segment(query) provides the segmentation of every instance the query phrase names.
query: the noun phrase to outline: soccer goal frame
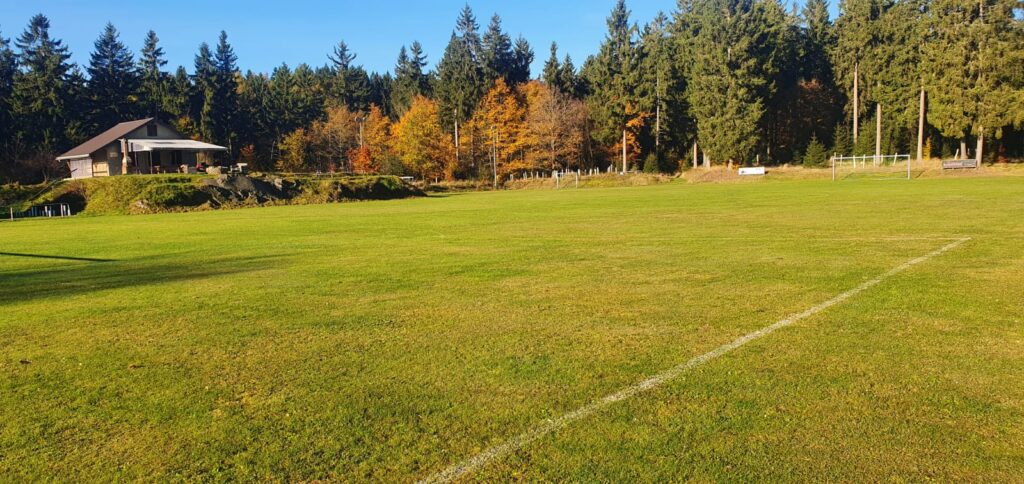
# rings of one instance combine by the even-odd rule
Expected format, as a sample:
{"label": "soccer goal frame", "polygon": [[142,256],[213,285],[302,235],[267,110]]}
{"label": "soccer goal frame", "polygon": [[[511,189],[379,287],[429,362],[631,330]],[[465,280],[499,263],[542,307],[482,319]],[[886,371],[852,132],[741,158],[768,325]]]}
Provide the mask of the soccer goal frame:
{"label": "soccer goal frame", "polygon": [[912,160],[910,154],[894,154],[892,155],[870,155],[843,157],[835,155],[831,157],[830,161],[833,181],[838,180],[838,170],[848,165],[853,170],[861,169],[865,170],[896,166],[902,161],[906,161],[906,180],[912,180]]}

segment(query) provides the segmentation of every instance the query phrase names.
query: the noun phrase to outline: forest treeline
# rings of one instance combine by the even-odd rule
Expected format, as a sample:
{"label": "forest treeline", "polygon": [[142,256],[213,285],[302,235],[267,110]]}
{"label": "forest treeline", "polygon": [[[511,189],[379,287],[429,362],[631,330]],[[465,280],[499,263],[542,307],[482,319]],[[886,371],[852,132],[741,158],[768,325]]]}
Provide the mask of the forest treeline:
{"label": "forest treeline", "polygon": [[536,54],[525,38],[512,39],[496,14],[484,30],[468,5],[459,14],[449,44],[432,70],[418,41],[400,50],[393,73],[368,73],[343,41],[334,47],[323,66],[282,65],[269,73],[243,72],[224,31],[214,45],[200,45],[192,69],[169,70],[156,32],[149,32],[137,54],[127,47],[111,23],[100,33],[87,66],[72,64],[68,47],[51,32],[48,18],[35,15],[22,33],[11,40],[0,35],[0,178],[27,181],[67,175],[55,156],[121,121],[151,116],[169,122],[186,135],[228,147],[224,162],[242,162],[261,170],[409,173],[423,178],[484,179],[529,171],[610,167],[670,172],[695,164],[824,164],[829,154],[915,153],[921,156],[974,156],[990,161],[1021,157],[1024,119],[1024,32],[1018,0],[841,0],[839,18],[830,20],[828,0],[808,0],[802,8],[787,10],[778,0],[680,0],[671,16],[661,14],[643,27],[634,23],[624,1],[619,0],[607,19],[608,32],[597,53],[578,67],[553,44],[541,73],[530,72]]}

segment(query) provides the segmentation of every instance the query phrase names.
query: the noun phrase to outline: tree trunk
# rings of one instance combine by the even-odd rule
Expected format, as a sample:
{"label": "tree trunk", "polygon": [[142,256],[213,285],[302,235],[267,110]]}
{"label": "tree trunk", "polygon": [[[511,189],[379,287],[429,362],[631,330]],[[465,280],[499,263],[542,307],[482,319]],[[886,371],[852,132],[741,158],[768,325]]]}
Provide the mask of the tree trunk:
{"label": "tree trunk", "polygon": [[854,94],[853,117],[853,139],[854,145],[856,145],[859,137],[859,93],[859,62],[855,63],[854,82]]}
{"label": "tree trunk", "polygon": [[703,163],[704,167],[707,171],[711,169],[711,160],[708,154],[707,152],[703,153]]}
{"label": "tree trunk", "polygon": [[456,167],[460,166],[460,152],[459,125],[459,121],[456,115],[455,124],[455,145]]}
{"label": "tree trunk", "polygon": [[920,94],[919,119],[918,128],[917,151],[917,160],[919,163],[923,161],[924,133],[925,129],[926,101],[926,93],[923,85]]}
{"label": "tree trunk", "polygon": [[976,160],[979,166],[979,168],[983,161],[984,143],[984,127],[979,127],[978,131],[976,153]]}
{"label": "tree trunk", "polygon": [[967,159],[968,155],[967,150],[967,142],[966,138],[965,138],[960,141],[960,145],[959,156],[956,158],[963,160],[963,159]]}
{"label": "tree trunk", "polygon": [[661,107],[660,78],[660,73],[657,78],[657,82],[656,91],[657,95],[655,136],[655,140],[656,152],[660,154],[660,144],[661,122]]}
{"label": "tree trunk", "polygon": [[627,163],[627,131],[623,129],[622,148],[622,173],[626,174],[628,170]]}
{"label": "tree trunk", "polygon": [[878,166],[881,157],[882,145],[881,135],[882,131],[882,106],[880,102],[876,106],[876,137],[875,162],[875,166]]}
{"label": "tree trunk", "polygon": [[693,158],[692,162],[693,164],[693,168],[697,168],[699,166],[698,157],[698,145],[696,141],[694,141],[693,148]]}

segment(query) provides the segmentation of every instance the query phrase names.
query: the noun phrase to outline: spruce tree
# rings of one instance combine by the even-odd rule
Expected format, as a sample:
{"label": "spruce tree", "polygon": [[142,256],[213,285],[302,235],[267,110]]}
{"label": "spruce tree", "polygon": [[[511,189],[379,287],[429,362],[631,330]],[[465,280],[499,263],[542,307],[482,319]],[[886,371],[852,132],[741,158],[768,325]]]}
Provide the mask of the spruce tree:
{"label": "spruce tree", "polygon": [[835,23],[837,41],[831,54],[834,74],[838,85],[846,95],[847,100],[846,113],[852,121],[854,141],[859,141],[861,121],[867,116],[865,99],[877,81],[879,62],[877,52],[879,37],[876,33],[879,29],[879,20],[884,8],[882,2],[887,0],[840,0],[840,14]]}
{"label": "spruce tree", "polygon": [[414,42],[408,51],[403,45],[396,65],[391,98],[391,114],[396,119],[400,118],[408,110],[416,96],[427,95],[427,79],[422,70],[428,62],[422,52],[422,48],[419,42]]}
{"label": "spruce tree", "polygon": [[568,53],[561,62],[558,55],[557,43],[552,42],[551,53],[545,64],[541,78],[544,83],[559,92],[570,96],[579,97],[578,87],[579,81],[575,66],[571,58]]}
{"label": "spruce tree", "polygon": [[331,77],[330,99],[355,111],[363,111],[368,108],[370,95],[370,76],[362,67],[353,65],[357,55],[351,52],[345,42],[341,41],[328,56],[331,64],[332,79]]}
{"label": "spruce tree", "polygon": [[541,78],[545,84],[560,91],[565,92],[561,83],[561,72],[562,66],[558,54],[558,47],[556,42],[552,42],[550,50],[550,56],[544,66]]}
{"label": "spruce tree", "polygon": [[535,58],[535,54],[529,43],[523,36],[519,36],[515,42],[513,50],[513,56],[511,69],[507,77],[508,84],[512,86],[528,82],[531,77],[531,66]]}
{"label": "spruce tree", "polygon": [[[437,76],[434,92],[437,99],[438,113],[442,128],[455,136],[456,154],[460,159],[463,151],[462,134],[459,130],[472,115],[475,108],[485,92],[486,81],[479,61],[482,48],[477,23],[468,4],[462,11],[445,52],[437,67]],[[470,160],[474,161],[476,147],[470,144],[469,149]]]}
{"label": "spruce tree", "polygon": [[228,41],[226,32],[222,31],[219,37],[214,59],[214,82],[213,89],[208,92],[213,96],[208,96],[206,101],[209,105],[209,115],[207,120],[210,125],[208,130],[214,143],[223,143],[229,150],[229,156],[233,159],[238,147],[235,142],[238,102],[237,89],[237,79],[239,72],[237,65],[237,57]]}
{"label": "spruce tree", "polygon": [[100,37],[95,43],[88,70],[89,129],[94,132],[101,132],[118,123],[137,118],[139,114],[137,101],[140,85],[140,75],[132,55],[128,49],[119,39],[119,34],[114,26],[108,23]]}
{"label": "spruce tree", "polygon": [[501,17],[496,14],[492,18],[487,30],[482,39],[482,50],[480,62],[485,83],[489,87],[499,78],[505,79],[507,84],[511,79],[514,60],[511,38],[501,30]]}
{"label": "spruce tree", "polygon": [[[924,44],[923,66],[926,88],[929,99],[928,121],[945,136],[961,141],[961,157],[965,156],[968,136],[997,138],[1006,126],[1024,120],[1020,79],[1022,59],[1022,46],[1021,21],[1014,17],[1015,2],[1011,0],[933,0],[924,21],[924,31],[928,34]],[[973,147],[975,152],[981,151],[982,142]]]}
{"label": "spruce tree", "polygon": [[9,175],[10,167],[4,165],[13,158],[13,146],[12,142],[13,132],[13,107],[12,98],[14,86],[14,78],[17,71],[17,60],[8,39],[4,38],[0,31],[0,180]]}
{"label": "spruce tree", "polygon": [[808,0],[802,9],[801,16],[804,26],[803,31],[801,53],[801,70],[804,78],[832,82],[832,64],[828,54],[835,49],[836,40],[835,29],[830,19],[828,0]]}
{"label": "spruce tree", "polygon": [[152,117],[164,118],[167,112],[165,106],[168,93],[168,76],[162,69],[168,63],[164,58],[164,51],[159,45],[159,39],[154,31],[150,30],[147,34],[140,54],[139,67],[141,74],[141,103],[143,107],[143,114]]}
{"label": "spruce tree", "polygon": [[774,92],[774,85],[778,71],[778,40],[779,18],[771,9],[778,7],[761,2],[753,3],[741,0],[702,0],[681,14],[680,28],[694,33],[687,47],[684,68],[688,73],[687,97],[693,117],[696,121],[699,141],[707,160],[742,162],[753,161],[758,146],[762,144],[764,132],[761,128],[768,99]]}
{"label": "spruce tree", "polygon": [[[628,123],[640,113],[641,99],[637,92],[639,55],[634,38],[637,29],[629,21],[630,12],[626,7],[624,0],[619,0],[607,20],[608,31],[597,55],[591,59],[585,69],[587,80],[593,90],[587,101],[594,123],[593,135],[599,145],[613,149],[607,153],[606,159],[617,164],[620,157],[621,143]],[[632,157],[637,157],[640,153],[626,153]]]}
{"label": "spruce tree", "polygon": [[52,154],[69,147],[66,134],[69,123],[68,115],[71,107],[69,78],[74,66],[69,62],[70,54],[62,41],[51,37],[49,32],[50,24],[48,18],[40,14],[32,17],[26,29],[15,41],[18,52],[19,70],[15,76],[12,95],[14,116],[18,120],[14,136],[28,152],[23,155],[32,156],[40,152]]}
{"label": "spruce tree", "polygon": [[194,90],[190,110],[196,125],[196,133],[207,142],[217,142],[216,137],[217,120],[215,112],[216,94],[218,83],[216,66],[211,49],[208,44],[204,42],[200,46],[199,50],[195,58],[194,79]]}
{"label": "spruce tree", "polygon": [[563,90],[563,93],[576,98],[580,98],[584,95],[581,91],[581,80],[570,55],[566,54],[562,62],[559,76],[560,84]]}
{"label": "spruce tree", "polygon": [[167,96],[164,101],[164,107],[169,117],[168,121],[173,123],[180,132],[188,136],[197,136],[197,122],[194,116],[196,112],[193,108],[196,95],[192,80],[184,66],[179,66],[172,77],[168,81]]}
{"label": "spruce tree", "polygon": [[677,55],[676,44],[670,36],[668,17],[660,12],[653,21],[644,28],[640,44],[641,56],[639,74],[639,90],[643,110],[652,113],[651,122],[646,126],[642,143],[647,151],[656,154],[660,169],[675,169],[666,162],[666,153],[684,153],[691,138],[685,113],[685,100],[681,98],[685,92],[685,82],[675,64]]}

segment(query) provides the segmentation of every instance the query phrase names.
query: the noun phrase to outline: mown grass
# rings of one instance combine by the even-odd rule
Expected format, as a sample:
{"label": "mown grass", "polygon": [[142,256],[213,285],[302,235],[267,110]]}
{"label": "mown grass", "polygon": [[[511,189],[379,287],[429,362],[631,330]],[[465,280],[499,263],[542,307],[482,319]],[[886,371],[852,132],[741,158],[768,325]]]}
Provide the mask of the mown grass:
{"label": "mown grass", "polygon": [[[362,204],[275,207],[227,211],[0,223],[0,363],[0,475],[10,480],[412,480],[430,475],[511,436],[833,296],[962,236],[973,240],[823,313],[701,367],[668,386],[612,407],[491,464],[472,477],[487,480],[941,480],[1018,481],[1024,479],[1024,331],[1023,178],[834,182],[811,181],[729,185],[669,183],[649,187],[480,193]],[[102,260],[46,259],[33,255]]]}

